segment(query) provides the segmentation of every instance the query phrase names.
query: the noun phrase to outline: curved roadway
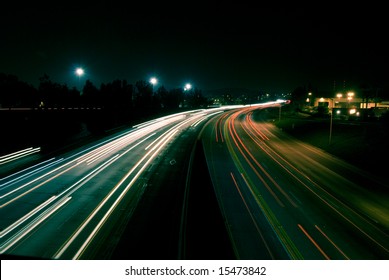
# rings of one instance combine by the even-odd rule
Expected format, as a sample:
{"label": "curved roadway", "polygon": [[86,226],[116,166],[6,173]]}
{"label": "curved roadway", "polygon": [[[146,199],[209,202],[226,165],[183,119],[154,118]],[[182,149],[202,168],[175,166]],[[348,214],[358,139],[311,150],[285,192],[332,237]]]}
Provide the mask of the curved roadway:
{"label": "curved roadway", "polygon": [[389,201],[388,184],[370,174],[356,168],[316,148],[289,137],[271,123],[261,118],[267,106],[278,106],[273,104],[234,110],[220,114],[207,123],[201,136],[211,176],[236,257],[243,259],[389,259]]}
{"label": "curved roadway", "polygon": [[[209,254],[202,255],[207,246],[211,252],[217,250],[211,246],[218,237],[232,248],[231,253],[228,249],[211,254],[214,258],[259,259],[389,259],[389,196],[387,183],[324,152],[288,136],[262,117],[262,112],[269,106],[281,106],[275,103],[259,105],[192,111],[169,116],[138,125],[130,129],[8,176],[0,180],[0,255],[52,259],[81,259],[138,258],[147,259],[202,258],[209,259]],[[194,150],[205,157],[204,162],[194,159],[196,166],[191,165]],[[214,211],[219,211],[222,231],[214,231],[218,218]],[[211,182],[209,189],[199,186],[206,183],[209,172]],[[129,250],[128,254],[120,255],[122,248]]]}
{"label": "curved roadway", "polygon": [[[66,154],[58,158],[53,158],[22,171],[0,179],[0,254],[3,255],[50,259],[93,259],[102,255],[101,251],[113,251],[120,236],[112,234],[117,230],[112,228],[123,216],[123,209],[127,212],[123,217],[128,221],[147,187],[150,171],[166,154],[170,145],[187,131],[197,131],[208,117],[222,110],[199,110],[169,116],[138,125],[133,128]],[[107,241],[107,235],[110,243],[101,245],[102,240]]]}

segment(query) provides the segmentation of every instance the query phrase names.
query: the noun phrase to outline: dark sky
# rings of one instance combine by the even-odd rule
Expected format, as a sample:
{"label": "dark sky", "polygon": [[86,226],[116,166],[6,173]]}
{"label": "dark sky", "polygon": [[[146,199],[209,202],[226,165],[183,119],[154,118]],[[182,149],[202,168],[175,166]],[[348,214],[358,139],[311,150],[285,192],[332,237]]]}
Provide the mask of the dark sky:
{"label": "dark sky", "polygon": [[151,1],[135,5],[133,0],[122,4],[118,1],[60,1],[38,2],[26,4],[14,2],[8,7],[0,10],[1,35],[0,54],[0,72],[17,75],[19,79],[35,85],[39,84],[39,79],[45,72],[53,81],[73,86],[79,82],[74,73],[75,67],[82,66],[86,72],[84,79],[90,79],[96,86],[118,79],[125,79],[130,83],[156,76],[160,85],[170,88],[183,86],[188,81],[201,90],[235,87],[262,90],[291,91],[299,86],[311,85],[320,90],[331,90],[335,81],[339,85],[346,81],[346,87],[355,87],[364,83],[374,86],[387,86],[389,62],[387,35],[388,25],[384,8],[362,6],[338,7],[334,4],[325,6],[317,4],[300,8],[279,6],[271,8],[258,6],[254,0],[250,7],[239,1],[225,1],[213,6],[191,2],[178,2],[156,6]]}

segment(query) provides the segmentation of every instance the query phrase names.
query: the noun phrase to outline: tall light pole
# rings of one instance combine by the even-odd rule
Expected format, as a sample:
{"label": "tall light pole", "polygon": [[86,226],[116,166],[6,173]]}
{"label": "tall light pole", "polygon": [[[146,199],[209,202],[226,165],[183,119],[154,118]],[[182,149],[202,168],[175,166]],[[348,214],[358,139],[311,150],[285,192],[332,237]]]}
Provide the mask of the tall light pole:
{"label": "tall light pole", "polygon": [[155,86],[158,82],[158,80],[154,77],[153,76],[150,80],[150,82],[152,85],[152,93],[154,96],[154,84]]}
{"label": "tall light pole", "polygon": [[184,87],[184,91],[187,91],[191,89],[192,87],[193,86],[189,83],[187,83]]}
{"label": "tall light pole", "polygon": [[77,69],[76,67],[75,73],[78,77],[78,85],[80,88],[80,93],[81,91],[81,75],[82,77],[85,73],[84,69],[80,67],[78,67]]}
{"label": "tall light pole", "polygon": [[[333,118],[333,111],[334,113],[333,109],[335,105],[334,104],[334,98],[330,98],[332,104],[331,111],[330,122],[329,139],[329,146],[331,143],[332,138],[332,134]],[[338,96],[336,97],[340,99],[342,96],[341,92],[336,95]]]}
{"label": "tall light pole", "polygon": [[350,102],[353,98],[354,94],[354,92],[348,92],[347,95],[348,104],[347,105],[349,111],[350,106]]}
{"label": "tall light pole", "polygon": [[329,138],[329,145],[331,144],[332,136],[332,131],[333,115],[333,106],[334,102],[333,98],[330,98],[332,103],[331,109],[330,122]]}

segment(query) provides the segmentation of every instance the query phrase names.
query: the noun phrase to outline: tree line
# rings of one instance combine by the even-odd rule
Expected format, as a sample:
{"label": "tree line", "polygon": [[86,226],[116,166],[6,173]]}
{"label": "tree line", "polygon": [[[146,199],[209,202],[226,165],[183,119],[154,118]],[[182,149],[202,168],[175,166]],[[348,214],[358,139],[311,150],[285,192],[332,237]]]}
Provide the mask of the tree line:
{"label": "tree line", "polygon": [[110,110],[134,110],[141,114],[150,113],[157,113],[160,111],[176,110],[183,107],[192,109],[197,108],[206,107],[208,103],[207,99],[203,96],[202,91],[196,88],[189,90],[185,90],[182,88],[177,88],[169,90],[162,86],[155,91],[150,83],[142,80],[138,81],[134,84],[128,83],[127,80],[115,80],[109,83],[102,83],[98,89],[90,80],[87,79],[82,89],[78,91],[75,87],[70,88],[65,84],[61,84],[51,81],[50,77],[46,74],[39,78],[39,86],[36,88],[29,84],[20,80],[14,75],[0,73],[0,107],[5,108],[66,108],[97,107]]}
{"label": "tree line", "polygon": [[[55,149],[66,144],[68,139],[86,132],[92,134],[101,134],[113,128],[125,125],[130,125],[168,114],[188,110],[207,107],[209,102],[203,95],[201,90],[194,88],[190,90],[186,90],[179,88],[168,90],[162,86],[155,90],[149,82],[143,81],[138,81],[134,84],[118,79],[108,83],[102,83],[99,88],[87,79],[82,89],[70,88],[65,84],[54,83],[46,73],[39,80],[39,86],[35,87],[23,81],[19,80],[17,76],[8,74],[0,73],[0,115],[0,119],[5,136],[3,140],[3,144],[0,150],[0,154],[14,151],[27,145],[40,146],[47,150]],[[23,108],[29,110],[7,110],[13,108]]]}

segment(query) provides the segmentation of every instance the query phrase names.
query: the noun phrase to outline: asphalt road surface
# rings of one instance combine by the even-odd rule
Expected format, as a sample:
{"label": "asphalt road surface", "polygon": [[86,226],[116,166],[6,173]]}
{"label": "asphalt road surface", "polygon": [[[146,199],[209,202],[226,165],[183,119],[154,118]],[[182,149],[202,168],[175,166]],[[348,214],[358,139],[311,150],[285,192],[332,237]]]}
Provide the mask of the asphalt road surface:
{"label": "asphalt road surface", "polygon": [[212,180],[234,250],[236,258],[244,259],[388,259],[389,255],[389,199],[388,186],[383,181],[320,150],[288,136],[268,121],[261,117],[268,104],[258,108],[247,108],[229,111],[214,117],[204,128],[201,136]]}
{"label": "asphalt road surface", "polygon": [[[164,169],[167,174],[177,166],[185,163],[169,158],[168,149],[174,149],[175,139],[185,139],[187,134],[195,133],[195,140],[201,126],[208,117],[223,110],[194,111],[173,115],[144,123],[110,137],[55,158],[50,159],[35,166],[2,178],[0,188],[0,239],[0,253],[4,256],[18,256],[32,258],[55,259],[107,259],[118,256],[115,250],[124,230],[146,189],[154,188],[149,182],[150,174],[161,172],[154,167],[167,160],[169,168]],[[178,197],[176,202],[182,206],[182,200]],[[148,213],[147,217],[151,217],[154,213]],[[136,243],[140,241],[135,239],[130,241]],[[180,217],[179,213],[174,214]]]}
{"label": "asphalt road surface", "polygon": [[315,259],[389,259],[389,196],[387,183],[324,152],[288,136],[263,117],[262,112],[269,106],[281,106],[277,103],[245,106],[193,111],[173,115],[147,122],[2,178],[0,182],[0,254],[4,257],[51,259]]}

